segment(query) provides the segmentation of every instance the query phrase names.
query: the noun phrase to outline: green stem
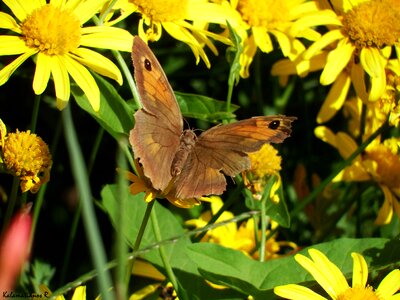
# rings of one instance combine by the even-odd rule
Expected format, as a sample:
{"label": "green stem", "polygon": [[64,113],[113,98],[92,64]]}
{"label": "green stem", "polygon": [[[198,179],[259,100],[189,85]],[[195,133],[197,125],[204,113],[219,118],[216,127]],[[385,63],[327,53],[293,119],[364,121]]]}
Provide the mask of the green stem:
{"label": "green stem", "polygon": [[152,212],[152,209],[154,205],[156,200],[153,200],[148,204],[140,227],[138,233],[134,246],[132,250],[135,252],[139,249],[143,236]]}
{"label": "green stem", "polygon": [[[64,256],[63,266],[62,266],[60,278],[60,282],[64,282],[67,271],[70,264],[70,259],[75,238],[79,223],[81,215],[82,209],[82,205],[80,200],[75,210],[72,222],[67,245]],[[102,127],[98,130],[96,138],[94,142],[88,164],[88,177],[91,174],[98,151],[100,147],[100,144],[104,134],[104,130]]]}
{"label": "green stem", "polygon": [[132,94],[134,100],[137,107],[141,109],[142,105],[140,101],[140,97],[134,80],[130,69],[127,65],[126,62],[122,56],[119,51],[112,50],[113,55],[114,55],[118,62],[127,81]]}
{"label": "green stem", "polygon": [[266,206],[266,202],[268,198],[269,197],[262,197],[261,210],[261,237],[259,249],[259,260],[260,262],[264,262],[265,260],[265,255],[266,235],[267,223]]}
{"label": "green stem", "polygon": [[[137,235],[134,246],[132,250],[133,253],[137,252],[140,246],[146,228],[154,205],[156,200],[153,200],[147,205],[146,210]],[[129,263],[127,277],[125,281],[129,283],[130,276],[136,259],[136,255]]]}
{"label": "green stem", "polygon": [[106,269],[106,257],[99,230],[96,220],[88,176],[76,133],[72,119],[71,110],[70,106],[67,106],[62,112],[62,117],[66,142],[69,154],[72,171],[78,190],[82,207],[82,214],[83,222],[88,240],[91,255],[93,263],[98,273],[97,282],[100,289],[102,299],[114,299],[114,291],[108,290],[112,286],[110,274]]}
{"label": "green stem", "polygon": [[226,103],[226,111],[229,112],[230,112],[231,106],[231,102],[233,91],[234,85],[233,81],[231,84],[229,81],[228,85],[228,89]]}
{"label": "green stem", "polygon": [[[128,299],[127,298],[128,289],[130,277],[132,270],[131,263],[126,264],[126,260],[128,249],[124,234],[124,230],[126,222],[126,214],[124,213],[128,200],[128,196],[129,190],[127,180],[123,174],[119,172],[117,175],[117,188],[119,197],[118,210],[118,217],[116,225],[116,233],[115,247],[117,264],[116,273],[116,283],[115,287],[118,300]],[[125,158],[122,148],[119,146],[117,154],[117,164],[120,169],[125,170],[127,169],[127,161]]]}
{"label": "green stem", "polygon": [[[168,259],[163,245],[159,245],[159,253],[165,269],[168,278],[176,291],[178,295],[179,299],[185,300],[189,299],[188,296],[185,291],[180,285],[176,278]],[[161,234],[155,210],[152,210],[151,214],[151,218],[154,236],[155,236],[157,242],[161,242],[162,240]]]}
{"label": "green stem", "polygon": [[111,11],[113,7],[118,0],[115,0],[111,1],[111,3],[109,3],[108,7],[103,11],[100,17],[97,25],[102,25],[104,24],[104,20]]}

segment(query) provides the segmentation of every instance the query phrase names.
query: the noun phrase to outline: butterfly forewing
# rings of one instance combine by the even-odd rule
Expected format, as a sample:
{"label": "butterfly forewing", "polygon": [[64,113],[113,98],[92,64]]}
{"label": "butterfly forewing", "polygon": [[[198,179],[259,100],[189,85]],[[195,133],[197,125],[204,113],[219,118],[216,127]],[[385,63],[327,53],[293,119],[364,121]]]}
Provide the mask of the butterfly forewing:
{"label": "butterfly forewing", "polygon": [[135,78],[143,108],[139,110],[135,113],[135,126],[130,135],[130,142],[136,157],[140,157],[140,163],[143,165],[144,173],[151,181],[154,188],[161,190],[165,189],[171,179],[170,171],[171,163],[179,146],[180,138],[183,127],[182,116],[173,92],[161,67],[157,60],[149,48],[140,38],[136,36],[133,43],[132,56]]}

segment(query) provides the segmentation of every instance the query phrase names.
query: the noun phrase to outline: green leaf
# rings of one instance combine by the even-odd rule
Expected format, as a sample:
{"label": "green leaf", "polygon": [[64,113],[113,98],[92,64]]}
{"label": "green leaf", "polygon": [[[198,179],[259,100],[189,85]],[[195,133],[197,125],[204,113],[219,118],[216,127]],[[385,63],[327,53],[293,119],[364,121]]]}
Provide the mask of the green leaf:
{"label": "green leaf", "polygon": [[[187,246],[192,244],[188,236],[184,235],[185,232],[182,226],[171,212],[157,202],[154,206],[163,240],[162,246],[164,247],[175,274],[186,291],[189,291],[193,299],[220,299],[222,295],[227,295],[233,297],[230,299],[238,299],[239,294],[232,290],[217,290],[208,285],[200,275],[197,270],[196,265],[191,262],[186,253]],[[123,229],[123,233],[129,245],[133,246],[145,212],[147,204],[143,201],[143,194],[137,195],[129,195],[126,207],[122,210],[125,214],[126,225]],[[158,250],[159,244],[157,244],[153,234],[151,221],[150,219],[144,234],[139,251],[145,250],[141,257],[152,263],[166,276]],[[116,185],[108,185],[103,188],[101,193],[102,203],[106,211],[109,215],[113,224],[116,224],[118,216],[118,190]]]}
{"label": "green leaf", "polygon": [[45,285],[48,287],[50,286],[50,282],[55,274],[56,269],[49,264],[36,259],[25,269],[20,278],[20,283],[24,290],[32,292],[32,290],[37,293],[41,293],[40,285]]}
{"label": "green leaf", "polygon": [[195,94],[189,94],[185,93],[175,92],[176,99],[181,109],[182,113],[185,117],[199,119],[211,122],[216,122],[220,123],[222,119],[223,120],[227,120],[234,119],[235,115],[231,113],[237,110],[240,107],[236,105],[231,105],[231,112],[226,112],[226,103],[209,97]]}
{"label": "green leaf", "polygon": [[[279,201],[277,202],[270,200],[272,199],[267,199],[267,201],[265,201],[266,209],[266,214],[269,216],[280,225],[283,227],[288,228],[290,227],[290,215],[284,198],[282,185],[280,185],[279,190],[278,188],[277,193],[279,197]],[[269,198],[269,191],[267,195],[264,193],[263,197],[268,196]]]}
{"label": "green leaf", "polygon": [[87,98],[79,87],[75,85],[71,85],[71,91],[78,105],[87,112],[113,137],[118,140],[121,135],[126,135],[133,127],[133,109],[120,96],[114,87],[102,77],[92,73],[99,87],[101,95],[100,98],[100,108],[98,112],[95,112],[92,108]]}
{"label": "green leaf", "polygon": [[[316,285],[312,276],[307,273],[294,259],[293,256],[285,257],[277,259],[273,259],[263,263],[253,260],[239,251],[229,249],[215,244],[203,243],[188,246],[189,251],[188,255],[193,262],[197,265],[201,274],[208,280],[214,283],[225,285],[239,291],[245,295],[251,295],[256,299],[274,299],[273,288],[277,286],[291,283],[296,284],[308,285],[312,284]],[[378,238],[352,239],[344,238],[329,242],[312,246],[325,254],[342,272],[347,278],[351,278],[353,262],[352,263],[351,252],[357,252],[363,255],[369,266],[369,271],[381,270],[385,268],[392,269],[396,267],[392,262],[395,261],[399,262],[400,255],[397,250],[400,246],[400,240],[391,241],[387,239]],[[308,257],[307,249],[303,249],[300,253]]]}

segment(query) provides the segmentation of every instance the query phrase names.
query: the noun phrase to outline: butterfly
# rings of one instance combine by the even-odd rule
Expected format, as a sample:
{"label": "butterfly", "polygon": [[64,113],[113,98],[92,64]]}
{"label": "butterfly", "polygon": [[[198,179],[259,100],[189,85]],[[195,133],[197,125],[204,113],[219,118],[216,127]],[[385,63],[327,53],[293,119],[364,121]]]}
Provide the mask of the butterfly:
{"label": "butterfly", "polygon": [[280,115],[272,116],[261,116],[243,120],[224,125],[217,125],[203,132],[198,137],[193,130],[183,128],[183,118],[178,104],[172,89],[160,64],[146,43],[139,37],[135,35],[132,50],[132,58],[134,69],[134,74],[141,102],[143,107],[134,113],[135,123],[134,127],[130,132],[129,140],[136,158],[138,158],[143,168],[144,175],[151,181],[153,188],[162,192],[168,189],[168,193],[179,199],[199,198],[206,195],[215,194],[222,194],[226,188],[226,182],[225,175],[233,177],[241,172],[250,168],[250,161],[247,153],[258,151],[266,143],[280,143],[291,134],[291,123],[297,118]]}

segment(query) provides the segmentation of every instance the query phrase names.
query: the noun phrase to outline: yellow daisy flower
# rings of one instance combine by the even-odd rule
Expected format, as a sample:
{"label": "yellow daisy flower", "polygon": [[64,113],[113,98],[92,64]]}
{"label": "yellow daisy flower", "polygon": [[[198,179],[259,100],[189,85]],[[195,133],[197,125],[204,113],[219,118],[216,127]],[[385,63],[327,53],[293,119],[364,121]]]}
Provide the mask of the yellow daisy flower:
{"label": "yellow daisy flower", "polygon": [[[145,193],[144,199],[147,204],[157,198],[161,199],[165,198],[172,204],[178,207],[183,208],[191,208],[196,205],[200,205],[200,201],[196,198],[180,199],[168,194],[169,189],[167,186],[166,191],[162,191],[154,189],[152,185],[150,180],[144,175],[142,168],[139,164],[137,160],[135,160],[135,166],[139,176],[125,170],[125,175],[128,180],[132,182],[130,186],[130,193],[133,195],[143,192]],[[208,201],[206,196],[201,198],[201,200]]]}
{"label": "yellow daisy flower", "polygon": [[[300,254],[295,255],[295,259],[302,267],[308,271],[325,291],[329,295],[329,299],[357,299],[374,300],[383,299],[388,300],[393,299],[399,299],[400,294],[396,293],[400,288],[400,270],[396,269],[392,271],[382,280],[377,289],[375,289],[367,284],[368,278],[368,267],[364,257],[360,254],[353,252],[351,255],[353,259],[353,268],[352,285],[350,287],[345,277],[338,267],[329,260],[323,253],[316,249],[309,249],[308,252],[312,259]],[[287,284],[289,285],[278,286],[274,288],[274,293],[279,296],[285,299],[302,300],[323,300],[327,298],[315,292],[309,288],[295,284]]]}
{"label": "yellow daisy flower", "polygon": [[241,69],[240,73],[241,77],[245,78],[249,77],[249,67],[258,48],[263,52],[268,53],[274,49],[271,37],[275,38],[284,56],[293,59],[299,55],[305,48],[298,38],[305,38],[313,41],[319,38],[321,35],[309,27],[292,35],[290,28],[297,21],[305,17],[315,14],[324,16],[326,12],[319,10],[317,1],[295,0],[285,0],[281,1],[267,0],[262,1],[254,0],[230,0],[229,5],[239,13],[241,22],[230,22],[233,27],[242,40],[244,50],[240,58]]}
{"label": "yellow daisy flower", "polygon": [[100,91],[93,77],[86,67],[97,73],[115,80],[122,85],[122,76],[117,66],[104,56],[85,47],[112,49],[130,52],[132,46],[133,36],[125,30],[106,26],[95,26],[81,27],[96,14],[103,5],[104,1],[94,0],[81,1],[63,0],[53,0],[48,3],[44,0],[32,1],[8,0],[4,3],[10,8],[15,17],[0,11],[0,28],[9,29],[13,34],[0,36],[0,55],[20,55],[13,61],[0,70],[0,85],[4,84],[19,66],[30,57],[34,57],[36,68],[33,80],[33,89],[36,94],[42,94],[46,88],[51,74],[54,83],[58,109],[64,109],[70,97],[70,75],[85,94],[94,110],[98,112],[100,103]]}
{"label": "yellow daisy flower", "polygon": [[208,68],[210,68],[210,62],[204,50],[204,44],[215,54],[219,53],[209,38],[212,38],[226,44],[231,44],[229,39],[220,35],[210,32],[207,28],[208,24],[221,24],[226,25],[226,20],[231,20],[234,12],[228,7],[220,5],[216,3],[211,3],[207,0],[184,0],[180,1],[172,0],[120,0],[113,6],[114,14],[116,9],[120,9],[120,15],[114,20],[108,20],[107,24],[113,24],[122,20],[134,12],[139,13],[141,16],[138,27],[138,35],[145,41],[158,41],[164,30],[175,39],[187,44],[191,49],[195,56],[197,64],[202,59]]}
{"label": "yellow daisy flower", "polygon": [[[309,61],[309,65],[314,64],[313,69],[323,69],[320,79],[322,85],[333,85],[317,117],[319,123],[328,121],[342,107],[352,82],[358,96],[364,101],[375,101],[381,98],[385,91],[387,82],[386,69],[389,58],[399,52],[400,25],[398,21],[400,17],[400,11],[393,8],[397,5],[388,0],[345,0],[341,1],[331,1],[337,17],[323,18],[305,18],[297,22],[291,29],[294,33],[299,32],[313,25],[328,25],[330,30],[309,47],[302,55],[300,60]],[[281,64],[273,70],[273,74],[283,74],[289,70],[284,69],[285,64]],[[303,61],[302,67],[296,66],[302,73],[307,66]],[[311,61],[316,55],[320,59]],[[367,79],[368,86],[364,85]]]}
{"label": "yellow daisy flower", "polygon": [[[379,225],[387,224],[391,222],[394,211],[400,219],[400,204],[399,200],[400,194],[400,159],[399,152],[400,138],[391,138],[386,140],[382,143],[376,140],[367,147],[364,154],[357,157],[350,166],[341,171],[332,181],[372,181],[376,181],[384,194],[384,202],[379,211],[375,222]],[[343,158],[349,157],[357,148],[357,144],[352,137],[342,131],[335,134],[328,128],[324,126],[320,126],[315,129],[316,136],[338,149],[339,152]]]}
{"label": "yellow daisy flower", "polygon": [[50,177],[50,172],[52,164],[52,157],[46,143],[39,137],[35,134],[32,134],[29,130],[25,132],[19,132],[18,130],[14,133],[8,133],[4,140],[4,144],[1,149],[1,153],[2,161],[9,172],[20,179],[20,185],[22,192],[30,191],[34,194],[39,190],[40,186],[49,181]]}

